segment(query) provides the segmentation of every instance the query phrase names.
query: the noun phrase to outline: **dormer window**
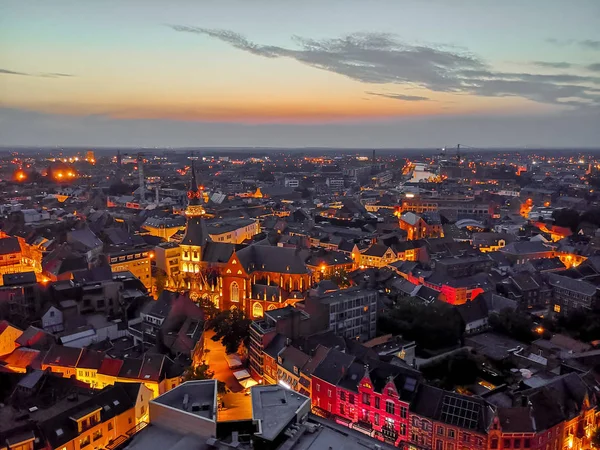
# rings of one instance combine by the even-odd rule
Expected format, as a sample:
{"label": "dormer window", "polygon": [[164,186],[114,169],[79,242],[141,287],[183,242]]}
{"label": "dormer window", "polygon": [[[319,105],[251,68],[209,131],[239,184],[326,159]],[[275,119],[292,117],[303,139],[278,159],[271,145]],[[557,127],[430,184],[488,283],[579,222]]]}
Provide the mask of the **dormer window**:
{"label": "dormer window", "polygon": [[283,361],[281,356],[278,356],[278,363],[281,364],[282,364],[282,360]]}
{"label": "dormer window", "polygon": [[232,262],[232,264],[237,264],[237,261],[234,259]]}
{"label": "dormer window", "polygon": [[298,367],[294,366],[293,368],[294,374],[295,374],[297,375],[299,371],[298,372]]}

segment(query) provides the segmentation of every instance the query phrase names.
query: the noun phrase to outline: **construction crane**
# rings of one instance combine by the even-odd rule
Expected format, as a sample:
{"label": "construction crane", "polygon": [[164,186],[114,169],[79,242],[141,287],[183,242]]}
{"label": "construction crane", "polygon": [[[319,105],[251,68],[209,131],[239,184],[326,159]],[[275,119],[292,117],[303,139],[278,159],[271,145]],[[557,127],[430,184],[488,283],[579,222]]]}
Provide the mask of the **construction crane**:
{"label": "construction crane", "polygon": [[[455,157],[457,165],[458,164],[460,164],[461,160],[461,148],[475,149],[477,148],[469,146],[462,144],[457,144],[456,147],[456,153]],[[451,147],[444,147],[441,149],[441,153],[440,155],[441,157],[445,157],[447,153],[447,149]]]}

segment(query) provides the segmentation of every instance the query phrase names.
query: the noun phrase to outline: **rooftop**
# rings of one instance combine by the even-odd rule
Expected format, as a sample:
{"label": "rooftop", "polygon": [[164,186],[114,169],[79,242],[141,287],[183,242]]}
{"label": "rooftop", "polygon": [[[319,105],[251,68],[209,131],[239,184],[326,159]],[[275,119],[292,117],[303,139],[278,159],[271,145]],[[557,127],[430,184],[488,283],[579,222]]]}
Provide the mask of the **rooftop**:
{"label": "rooftop", "polygon": [[300,408],[310,403],[310,398],[279,386],[255,386],[251,388],[253,417],[253,420],[260,422],[258,435],[266,440],[271,440],[275,439],[297,414]]}
{"label": "rooftop", "polygon": [[151,402],[176,409],[189,414],[211,421],[216,422],[217,417],[216,404],[217,380],[202,380],[200,381],[188,381],[158,397]]}

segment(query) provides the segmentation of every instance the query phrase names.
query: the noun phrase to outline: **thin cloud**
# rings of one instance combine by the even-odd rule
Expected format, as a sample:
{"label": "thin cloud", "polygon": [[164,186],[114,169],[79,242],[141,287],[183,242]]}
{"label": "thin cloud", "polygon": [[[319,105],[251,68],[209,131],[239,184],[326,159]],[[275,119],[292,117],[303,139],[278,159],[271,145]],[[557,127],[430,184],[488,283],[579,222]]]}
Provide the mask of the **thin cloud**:
{"label": "thin cloud", "polygon": [[15,75],[26,76],[30,76],[30,74],[22,72],[14,71],[6,69],[0,69],[0,74]]}
{"label": "thin cloud", "polygon": [[29,73],[16,71],[5,69],[0,69],[0,74],[12,75],[25,76],[33,77],[50,78],[72,77],[75,76],[71,74],[59,73]]}
{"label": "thin cloud", "polygon": [[384,33],[356,33],[337,38],[320,40],[294,36],[295,48],[258,44],[233,31],[176,25],[168,25],[176,31],[197,34],[217,39],[243,51],[269,58],[290,58],[306,65],[342,75],[360,82],[372,84],[387,84],[414,85],[437,92],[464,93],[490,97],[515,96],[543,103],[564,105],[564,100],[574,99],[600,105],[600,94],[594,86],[600,85],[600,77],[565,74],[546,74],[499,72],[494,70],[481,58],[471,53],[455,49],[436,46],[412,45],[399,41],[395,35]]}
{"label": "thin cloud", "polygon": [[44,73],[39,75],[40,76],[52,78],[71,77],[75,76],[71,74],[59,73]]}
{"label": "thin cloud", "polygon": [[596,63],[586,66],[586,68],[587,70],[596,72],[600,72],[600,63]]}
{"label": "thin cloud", "polygon": [[561,40],[553,38],[549,38],[545,40],[546,42],[554,45],[563,47],[566,46],[576,45],[586,49],[593,50],[600,50],[600,40],[592,40],[588,39],[584,40],[575,40],[571,39]]}
{"label": "thin cloud", "polygon": [[538,61],[534,61],[531,63],[539,67],[548,68],[564,69],[571,68],[573,64],[566,62],[552,62]]}
{"label": "thin cloud", "polygon": [[367,91],[366,94],[374,96],[378,96],[393,99],[412,102],[419,101],[426,101],[430,100],[428,97],[407,95],[402,94],[384,93],[371,92]]}
{"label": "thin cloud", "polygon": [[584,47],[594,50],[600,50],[600,41],[598,40],[583,40],[585,41],[580,41],[579,44]]}

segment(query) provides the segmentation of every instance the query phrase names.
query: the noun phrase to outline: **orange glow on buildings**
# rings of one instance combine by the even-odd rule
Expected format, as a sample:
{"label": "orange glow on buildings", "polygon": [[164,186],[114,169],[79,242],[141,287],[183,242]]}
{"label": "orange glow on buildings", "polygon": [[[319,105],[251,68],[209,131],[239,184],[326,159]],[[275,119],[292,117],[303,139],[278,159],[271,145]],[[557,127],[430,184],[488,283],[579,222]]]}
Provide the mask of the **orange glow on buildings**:
{"label": "orange glow on buildings", "polygon": [[28,177],[26,173],[26,172],[21,169],[18,170],[13,173],[13,178],[15,181],[22,182],[26,181]]}

